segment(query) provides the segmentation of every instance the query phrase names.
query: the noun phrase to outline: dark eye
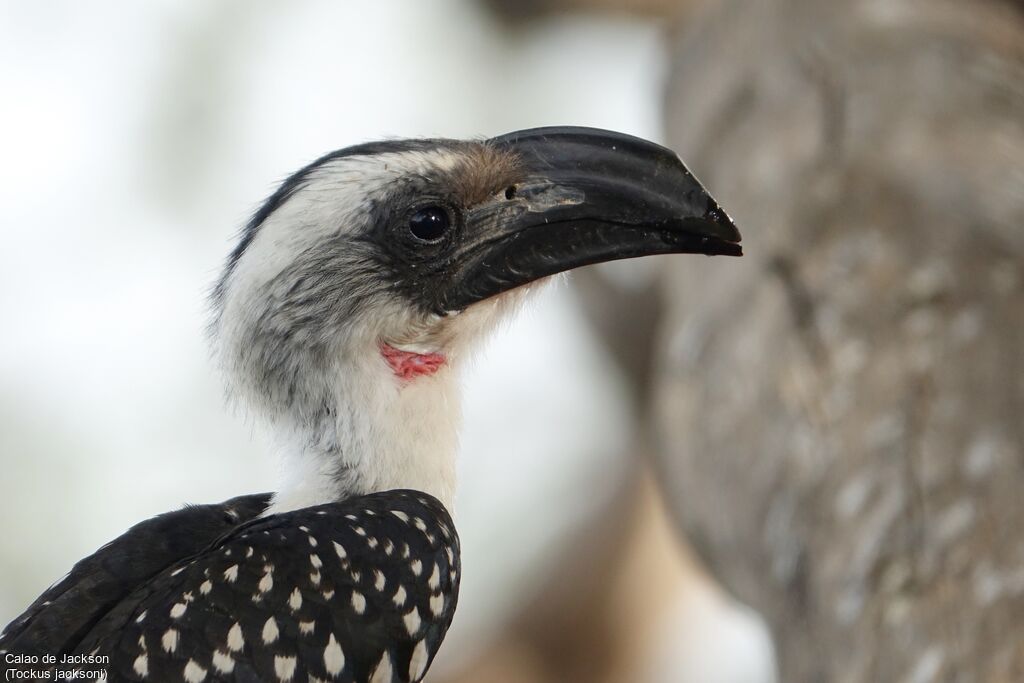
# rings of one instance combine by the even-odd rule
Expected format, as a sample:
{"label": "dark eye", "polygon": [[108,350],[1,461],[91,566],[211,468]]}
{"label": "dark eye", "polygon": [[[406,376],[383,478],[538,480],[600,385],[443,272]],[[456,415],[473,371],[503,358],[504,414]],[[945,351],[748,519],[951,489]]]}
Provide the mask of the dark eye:
{"label": "dark eye", "polygon": [[437,206],[428,206],[418,210],[409,218],[409,228],[412,234],[420,240],[429,241],[435,241],[442,237],[449,228],[451,221],[448,213],[444,208]]}

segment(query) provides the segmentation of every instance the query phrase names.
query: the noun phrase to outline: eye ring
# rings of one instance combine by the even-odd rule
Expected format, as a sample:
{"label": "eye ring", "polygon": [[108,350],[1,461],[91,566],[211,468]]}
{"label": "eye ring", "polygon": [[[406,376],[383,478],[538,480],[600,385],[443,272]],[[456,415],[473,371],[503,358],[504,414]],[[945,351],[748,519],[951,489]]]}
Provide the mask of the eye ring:
{"label": "eye ring", "polygon": [[451,227],[453,222],[450,213],[445,207],[438,205],[428,205],[418,209],[409,216],[408,223],[408,229],[415,238],[423,242],[434,243],[442,239]]}

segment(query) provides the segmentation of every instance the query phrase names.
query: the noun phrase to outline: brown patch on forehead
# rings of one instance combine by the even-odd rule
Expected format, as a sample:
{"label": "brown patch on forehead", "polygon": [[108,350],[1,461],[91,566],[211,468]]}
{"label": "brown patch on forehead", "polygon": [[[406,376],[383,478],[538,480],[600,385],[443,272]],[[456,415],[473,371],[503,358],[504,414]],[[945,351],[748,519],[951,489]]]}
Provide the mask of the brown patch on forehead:
{"label": "brown patch on forehead", "polygon": [[519,159],[513,152],[498,150],[484,143],[472,143],[459,150],[461,158],[450,172],[450,182],[455,194],[466,207],[480,203],[512,186],[521,180],[522,172]]}

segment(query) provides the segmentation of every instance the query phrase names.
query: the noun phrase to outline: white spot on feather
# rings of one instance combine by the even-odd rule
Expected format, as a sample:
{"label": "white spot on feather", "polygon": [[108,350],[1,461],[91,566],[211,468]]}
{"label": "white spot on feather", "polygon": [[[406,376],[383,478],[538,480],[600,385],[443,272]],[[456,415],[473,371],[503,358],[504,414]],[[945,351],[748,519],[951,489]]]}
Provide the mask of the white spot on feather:
{"label": "white spot on feather", "polygon": [[233,671],[235,663],[233,658],[227,653],[219,649],[214,652],[212,660],[212,664],[215,669],[221,673],[229,674]]}
{"label": "white spot on feather", "polygon": [[409,520],[409,516],[405,512],[397,510],[392,510],[391,513],[396,517],[402,521],[407,523]]}
{"label": "white spot on feather", "polygon": [[175,603],[172,607],[169,614],[172,619],[177,619],[184,615],[187,609],[187,603]]}
{"label": "white spot on feather", "polygon": [[262,639],[265,644],[270,644],[276,641],[279,635],[279,630],[275,618],[272,616],[267,619],[262,630]]}
{"label": "white spot on feather", "polygon": [[200,586],[199,590],[202,595],[206,595],[210,593],[212,589],[212,582],[207,579]]}
{"label": "white spot on feather", "polygon": [[445,599],[444,595],[439,593],[430,597],[429,604],[431,611],[435,617],[439,617],[441,615],[444,605]]}
{"label": "white spot on feather", "polygon": [[163,649],[169,653],[174,653],[178,645],[179,635],[177,630],[172,628],[167,630],[163,635],[161,641]]}
{"label": "white spot on feather", "polygon": [[360,615],[364,613],[366,605],[365,597],[359,591],[353,591],[351,600],[352,606],[355,612]]}
{"label": "white spot on feather", "polygon": [[192,659],[189,659],[184,668],[183,675],[185,680],[189,683],[200,683],[206,678],[207,670],[201,666]]}
{"label": "white spot on feather", "polygon": [[405,604],[407,595],[406,591],[404,587],[400,585],[397,590],[393,598],[393,601],[396,606],[401,607]]}
{"label": "white spot on feather", "polygon": [[308,635],[313,633],[315,629],[315,621],[299,621],[299,627],[300,633],[304,635]]}
{"label": "white spot on feather", "polygon": [[223,576],[226,581],[230,583],[234,583],[237,579],[238,575],[238,564],[231,566],[223,572]]}
{"label": "white spot on feather", "polygon": [[369,683],[391,683],[393,679],[393,673],[390,653],[385,651],[376,666],[370,679]]}
{"label": "white spot on feather", "polygon": [[417,607],[413,607],[413,609],[404,616],[403,619],[407,632],[413,638],[420,629],[421,622],[421,618]]}
{"label": "white spot on feather", "polygon": [[244,639],[240,625],[237,621],[229,630],[227,637],[227,647],[231,650],[236,652],[241,651],[244,645]]}
{"label": "white spot on feather", "polygon": [[335,541],[333,544],[336,552],[339,558],[343,559],[347,557],[347,553],[342,545]]}
{"label": "white spot on feather", "polygon": [[279,680],[284,682],[292,679],[294,675],[296,667],[296,657],[292,656],[275,656],[274,661],[275,672]]}
{"label": "white spot on feather", "polygon": [[146,654],[141,654],[134,660],[133,667],[134,670],[140,677],[145,678],[148,674],[148,658]]}
{"label": "white spot on feather", "polygon": [[303,601],[301,593],[298,588],[295,588],[291,594],[289,600],[289,605],[292,611],[296,611],[300,609]]}
{"label": "white spot on feather", "polygon": [[325,670],[328,674],[335,677],[340,674],[344,667],[345,660],[343,652],[333,633],[331,633],[323,654]]}
{"label": "white spot on feather", "polygon": [[385,575],[379,570],[374,570],[375,582],[374,586],[377,591],[380,592],[384,590],[386,583]]}
{"label": "white spot on feather", "polygon": [[422,572],[422,561],[418,559],[414,559],[410,564],[410,568],[412,572],[415,576],[419,576]]}
{"label": "white spot on feather", "polygon": [[258,590],[262,593],[266,593],[270,591],[273,587],[273,575],[271,571],[267,571],[263,576],[260,581],[258,585]]}
{"label": "white spot on feather", "polygon": [[318,569],[322,567],[322,562],[320,558],[317,554],[310,554],[310,563],[314,568]]}
{"label": "white spot on feather", "polygon": [[440,571],[438,566],[435,562],[433,566],[433,571],[428,581],[429,587],[433,590],[437,590],[440,585]]}
{"label": "white spot on feather", "polygon": [[416,682],[420,681],[425,673],[429,658],[429,654],[425,638],[421,639],[415,647],[410,659],[409,668],[409,677],[411,681]]}

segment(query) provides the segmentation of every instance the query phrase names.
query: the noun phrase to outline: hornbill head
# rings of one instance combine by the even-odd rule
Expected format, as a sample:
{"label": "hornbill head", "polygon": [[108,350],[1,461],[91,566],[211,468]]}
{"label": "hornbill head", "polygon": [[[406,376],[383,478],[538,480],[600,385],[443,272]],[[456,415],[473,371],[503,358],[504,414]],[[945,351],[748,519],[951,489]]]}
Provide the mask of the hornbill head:
{"label": "hornbill head", "polygon": [[[573,127],[552,127],[520,131],[483,141],[399,140],[354,146],[328,154],[291,176],[252,218],[215,292],[223,316],[242,303],[246,315],[258,314],[271,328],[322,343],[350,329],[357,318],[369,316],[386,341],[430,347],[431,339],[448,340],[446,319],[456,317],[479,303],[551,275],[587,264],[654,254],[680,253],[741,255],[740,236],[734,224],[672,151],[648,141],[611,131]],[[258,305],[239,291],[260,297],[266,304]]]}
{"label": "hornbill head", "polygon": [[[215,336],[233,385],[275,419],[285,416],[300,427],[337,420],[346,398],[373,396],[378,378],[357,370],[364,365],[394,370],[399,388],[458,357],[477,336],[517,302],[535,281],[582,265],[654,254],[680,253],[741,255],[740,236],[732,222],[670,149],[615,132],[584,128],[555,127],[520,131],[477,142],[440,139],[390,141],[354,146],[326,155],[288,178],[257,212],[243,233],[214,292]],[[318,428],[303,439],[324,441],[326,450],[345,435]]]}

